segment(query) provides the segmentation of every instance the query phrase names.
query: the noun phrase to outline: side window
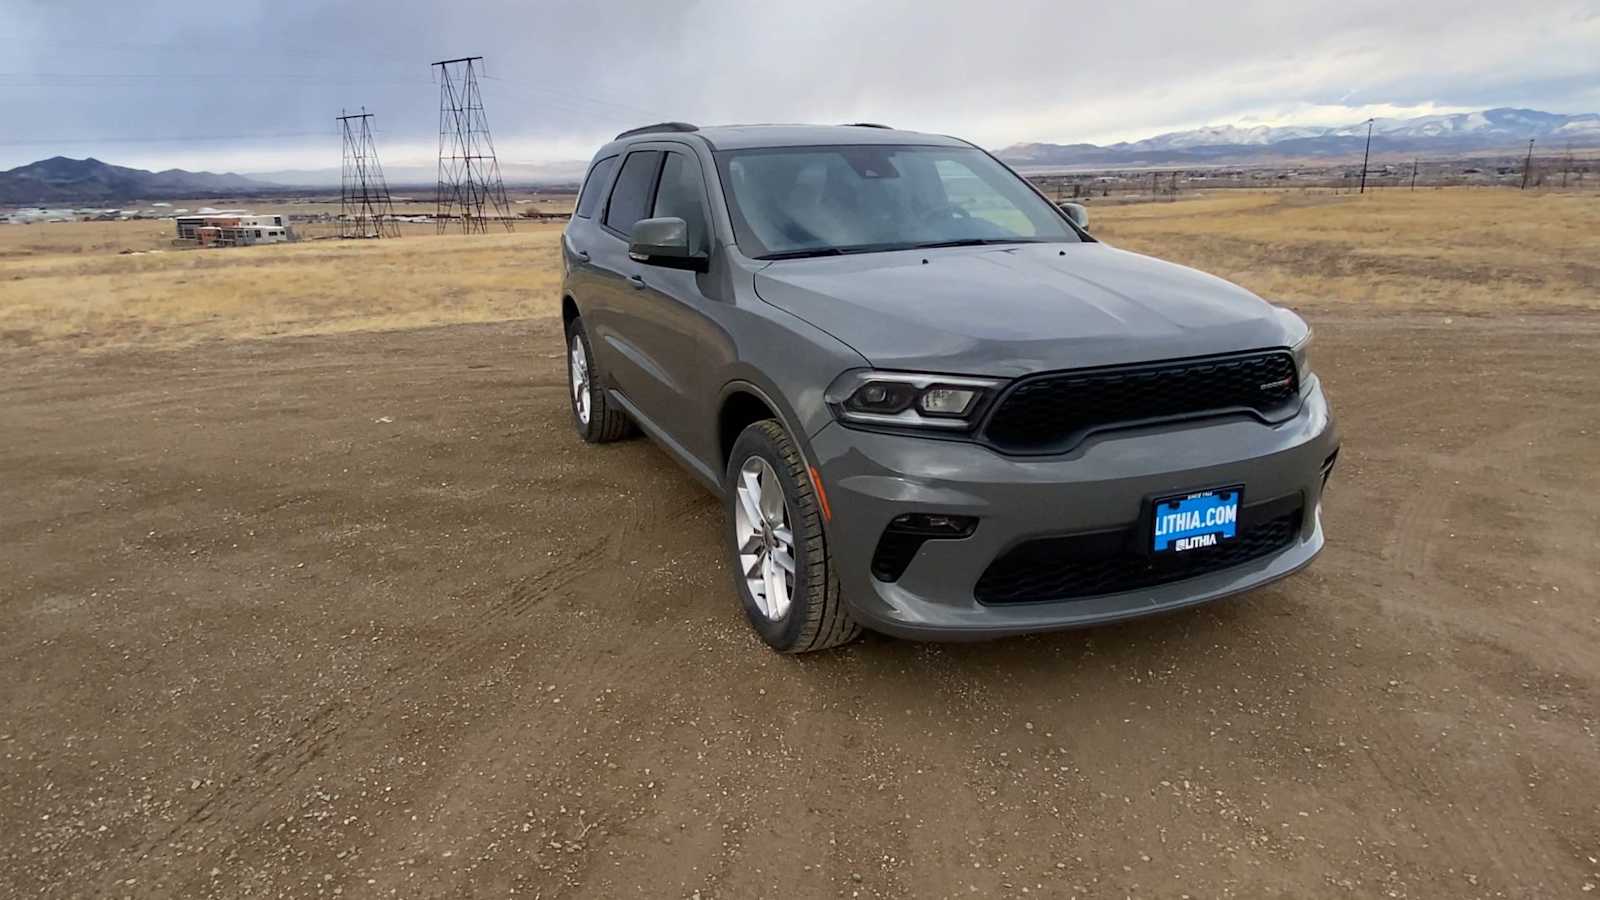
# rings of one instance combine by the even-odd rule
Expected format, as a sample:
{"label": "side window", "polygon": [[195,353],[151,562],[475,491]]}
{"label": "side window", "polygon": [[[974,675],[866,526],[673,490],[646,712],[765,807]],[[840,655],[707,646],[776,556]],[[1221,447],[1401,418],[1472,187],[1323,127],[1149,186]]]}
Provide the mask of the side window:
{"label": "side window", "polygon": [[707,241],[708,229],[705,201],[705,185],[698,160],[684,153],[668,152],[666,157],[651,217],[680,217],[687,223],[691,250],[699,251],[709,249]]}
{"label": "side window", "polygon": [[612,156],[603,159],[594,164],[584,182],[576,206],[575,215],[585,218],[591,218],[600,201],[603,190],[616,163],[618,157]]}
{"label": "side window", "polygon": [[652,192],[660,165],[662,153],[658,151],[635,151],[627,156],[618,175],[605,211],[603,222],[605,226],[626,236],[630,234],[634,224],[648,216]]}

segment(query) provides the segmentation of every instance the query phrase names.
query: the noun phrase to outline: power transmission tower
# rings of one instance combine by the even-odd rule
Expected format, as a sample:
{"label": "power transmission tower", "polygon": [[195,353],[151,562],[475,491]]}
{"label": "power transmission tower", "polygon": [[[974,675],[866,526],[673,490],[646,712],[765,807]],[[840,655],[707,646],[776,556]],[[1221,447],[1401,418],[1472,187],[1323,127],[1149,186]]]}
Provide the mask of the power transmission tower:
{"label": "power transmission tower", "polygon": [[511,213],[488,128],[477,80],[480,57],[467,57],[432,63],[439,71],[440,97],[440,132],[436,210],[437,232],[443,233],[449,230],[451,218],[459,219],[463,233],[487,233],[490,218],[497,219],[508,232],[514,230]]}
{"label": "power transmission tower", "polygon": [[343,157],[341,177],[341,204],[339,220],[339,238],[400,237],[399,225],[395,220],[390,196],[378,157],[370,123],[373,116],[363,109],[362,114],[342,115],[336,118],[341,124],[343,136]]}

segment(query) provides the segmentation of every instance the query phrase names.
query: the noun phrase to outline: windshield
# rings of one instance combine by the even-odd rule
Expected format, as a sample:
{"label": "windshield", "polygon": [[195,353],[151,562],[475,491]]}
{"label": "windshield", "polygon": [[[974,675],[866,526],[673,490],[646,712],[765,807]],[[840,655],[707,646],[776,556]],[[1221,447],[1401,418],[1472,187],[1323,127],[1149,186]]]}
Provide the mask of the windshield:
{"label": "windshield", "polygon": [[1074,242],[1079,239],[1060,213],[1013,173],[982,152],[972,148],[880,145],[799,147],[729,151],[716,153],[739,245],[748,256],[767,259],[986,243]]}

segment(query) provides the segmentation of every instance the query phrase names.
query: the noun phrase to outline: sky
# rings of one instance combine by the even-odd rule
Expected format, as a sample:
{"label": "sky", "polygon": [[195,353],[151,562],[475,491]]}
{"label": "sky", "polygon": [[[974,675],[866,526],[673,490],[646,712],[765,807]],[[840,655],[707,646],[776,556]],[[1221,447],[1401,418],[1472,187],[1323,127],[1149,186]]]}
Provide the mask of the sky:
{"label": "sky", "polygon": [[964,137],[991,148],[1027,141],[1111,143],[1209,124],[1342,125],[1366,119],[1518,106],[1563,113],[1600,112],[1600,0],[1445,0],[1229,3],[916,0],[788,0],[784,2],[489,2],[485,0],[226,0],[102,0],[0,0],[0,169],[55,155],[97,158],[122,165],[252,173],[339,168],[341,144],[334,116],[363,108],[373,113],[379,152],[386,167],[431,166],[437,154],[439,93],[429,62],[468,55],[484,56],[483,98],[498,154],[507,165],[581,160],[623,128],[668,119],[701,123],[870,121]]}

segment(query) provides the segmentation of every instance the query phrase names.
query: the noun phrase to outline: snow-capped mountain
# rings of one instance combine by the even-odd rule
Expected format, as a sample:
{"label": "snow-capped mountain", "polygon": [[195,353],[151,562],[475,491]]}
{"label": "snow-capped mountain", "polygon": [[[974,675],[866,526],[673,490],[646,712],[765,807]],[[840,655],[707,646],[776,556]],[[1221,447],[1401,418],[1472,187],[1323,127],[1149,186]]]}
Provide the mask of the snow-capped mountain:
{"label": "snow-capped mountain", "polygon": [[[1017,165],[1118,165],[1244,162],[1276,158],[1345,157],[1363,152],[1368,127],[1364,121],[1336,127],[1219,125],[1163,134],[1134,142],[1122,142],[1103,147],[1090,144],[1061,145],[1041,143],[1019,144],[998,151],[1000,158]],[[1528,109],[1499,108],[1475,112],[1374,120],[1372,152],[1449,153],[1508,149],[1532,139],[1557,146],[1600,145],[1600,114],[1564,115]]]}

